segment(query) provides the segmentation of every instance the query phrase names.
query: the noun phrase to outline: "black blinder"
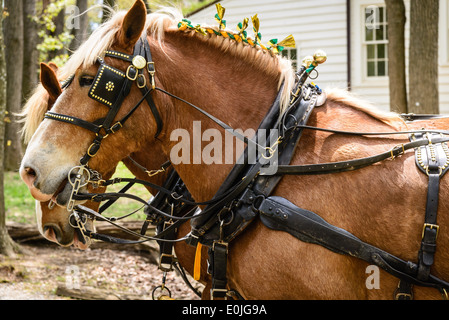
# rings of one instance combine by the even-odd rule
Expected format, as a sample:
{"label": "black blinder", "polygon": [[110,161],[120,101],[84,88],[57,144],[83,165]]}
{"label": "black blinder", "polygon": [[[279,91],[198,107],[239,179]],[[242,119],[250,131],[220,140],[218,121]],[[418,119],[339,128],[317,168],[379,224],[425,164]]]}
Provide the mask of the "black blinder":
{"label": "black blinder", "polygon": [[100,67],[88,94],[89,97],[111,108],[116,101],[117,101],[119,97],[126,79],[126,74],[120,70],[114,68],[103,63],[101,63]]}

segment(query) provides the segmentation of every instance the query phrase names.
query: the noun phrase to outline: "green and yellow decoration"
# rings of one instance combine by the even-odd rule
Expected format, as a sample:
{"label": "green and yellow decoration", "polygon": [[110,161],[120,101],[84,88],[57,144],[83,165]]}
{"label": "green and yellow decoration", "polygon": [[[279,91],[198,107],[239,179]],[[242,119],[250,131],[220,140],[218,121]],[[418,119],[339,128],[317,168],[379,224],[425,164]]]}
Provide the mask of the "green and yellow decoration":
{"label": "green and yellow decoration", "polygon": [[189,30],[193,30],[204,35],[212,34],[229,38],[238,42],[246,43],[254,47],[259,47],[274,54],[279,54],[286,47],[295,47],[295,41],[292,35],[290,35],[282,41],[278,42],[278,39],[271,39],[266,46],[261,43],[262,36],[259,30],[260,22],[256,13],[251,19],[253,26],[254,36],[254,40],[248,37],[246,29],[248,28],[249,19],[245,18],[242,22],[238,23],[237,27],[238,33],[226,30],[226,20],[224,20],[225,8],[219,3],[216,4],[217,13],[214,17],[218,24],[218,30],[208,27],[203,27],[200,25],[193,26],[189,20],[185,19],[178,23],[178,29],[182,31]]}
{"label": "green and yellow decoration", "polygon": [[285,47],[295,47],[295,41],[293,36],[291,35],[289,35],[283,40],[279,42],[278,43],[278,39],[272,39],[268,42],[269,50],[270,50],[274,53],[277,54],[284,50]]}
{"label": "green and yellow decoration", "polygon": [[255,43],[256,45],[261,43],[261,40],[262,36],[260,32],[259,33],[260,22],[258,17],[257,14],[255,16],[251,17],[252,22],[253,26],[253,30],[255,34]]}
{"label": "green and yellow decoration", "polygon": [[247,38],[247,32],[246,30],[248,26],[249,18],[244,18],[243,22],[238,23],[237,28],[237,29],[239,32],[238,34],[242,40],[246,40]]}
{"label": "green and yellow decoration", "polygon": [[225,8],[219,3],[216,4],[217,13],[215,16],[215,21],[216,19],[219,23],[219,31],[226,28],[226,21],[224,20],[223,19],[225,12]]}

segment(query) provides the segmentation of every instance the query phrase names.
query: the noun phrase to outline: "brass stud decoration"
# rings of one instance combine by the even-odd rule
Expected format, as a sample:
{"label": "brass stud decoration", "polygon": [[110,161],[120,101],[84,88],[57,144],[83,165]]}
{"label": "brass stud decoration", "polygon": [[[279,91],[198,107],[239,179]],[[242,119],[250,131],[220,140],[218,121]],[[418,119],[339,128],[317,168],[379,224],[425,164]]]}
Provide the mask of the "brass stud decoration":
{"label": "brass stud decoration", "polygon": [[110,81],[106,83],[106,90],[109,91],[113,91],[114,89],[114,83],[111,81]]}
{"label": "brass stud decoration", "polygon": [[146,60],[143,56],[137,55],[132,60],[132,64],[138,69],[142,69],[146,67],[147,63],[146,64]]}

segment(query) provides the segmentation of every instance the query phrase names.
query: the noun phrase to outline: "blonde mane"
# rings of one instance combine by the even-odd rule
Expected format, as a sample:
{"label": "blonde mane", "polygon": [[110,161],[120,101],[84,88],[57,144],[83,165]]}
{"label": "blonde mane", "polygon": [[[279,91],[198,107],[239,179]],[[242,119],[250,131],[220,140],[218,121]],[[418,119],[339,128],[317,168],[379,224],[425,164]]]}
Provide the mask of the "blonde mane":
{"label": "blonde mane", "polygon": [[[288,105],[290,93],[295,81],[293,68],[290,61],[279,56],[275,56],[268,52],[241,42],[237,42],[232,40],[214,35],[204,35],[191,31],[185,31],[186,34],[194,35],[213,44],[224,52],[232,51],[236,54],[243,60],[253,64],[261,70],[273,73],[280,73],[278,88],[284,83],[284,88],[281,100],[281,111],[285,110]],[[68,77],[72,74],[80,67],[87,68],[94,64],[98,57],[103,57],[106,50],[111,47],[126,12],[121,10],[121,12],[113,13],[108,21],[95,30],[89,38],[71,57],[67,63],[60,71],[59,78],[64,79]],[[158,11],[147,15],[146,24],[144,29],[146,33],[151,35],[159,44],[162,48],[165,32],[178,30],[177,24],[183,19],[183,15],[178,9],[172,8],[163,8]]]}
{"label": "blonde mane", "polygon": [[402,124],[405,124],[404,120],[396,113],[392,112],[388,112],[382,111],[377,108],[367,101],[360,98],[344,89],[337,88],[325,89],[327,100],[340,104],[342,104],[365,113],[370,116],[393,127],[397,127],[398,121]]}
{"label": "blonde mane", "polygon": [[[231,52],[266,73],[279,75],[278,89],[284,84],[281,96],[281,113],[287,109],[290,97],[290,93],[295,82],[295,73],[289,60],[243,42],[237,42],[228,38],[218,36],[209,33],[204,35],[193,30],[179,31],[177,25],[183,18],[181,11],[174,8],[164,8],[156,12],[147,15],[146,24],[144,31],[155,39],[163,50],[163,40],[166,32],[183,32],[188,36],[197,37],[212,44],[225,52]],[[87,68],[96,63],[98,57],[104,57],[105,51],[111,47],[120,28],[126,11],[115,12],[110,8],[111,14],[109,20],[97,28],[90,36],[72,55],[64,66],[58,70],[58,79],[66,79],[76,72],[80,67]],[[23,123],[22,134],[25,144],[29,141],[43,119],[48,107],[48,95],[45,89],[40,84],[24,107],[21,114]],[[352,96],[347,91],[339,90],[332,90],[327,92],[329,99],[349,105],[356,109],[361,110],[374,117],[388,123],[399,117],[378,111]]]}

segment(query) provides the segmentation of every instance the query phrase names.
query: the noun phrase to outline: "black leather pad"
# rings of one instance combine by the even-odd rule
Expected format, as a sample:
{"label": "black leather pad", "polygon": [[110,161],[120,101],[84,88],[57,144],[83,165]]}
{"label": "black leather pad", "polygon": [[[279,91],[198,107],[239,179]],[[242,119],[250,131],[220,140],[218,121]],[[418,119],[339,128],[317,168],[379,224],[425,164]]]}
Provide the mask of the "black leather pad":
{"label": "black leather pad", "polygon": [[105,64],[101,64],[97,74],[91,87],[88,94],[89,97],[97,101],[110,107],[112,106],[119,96],[124,83],[126,79],[126,74],[120,70],[116,69]]}

